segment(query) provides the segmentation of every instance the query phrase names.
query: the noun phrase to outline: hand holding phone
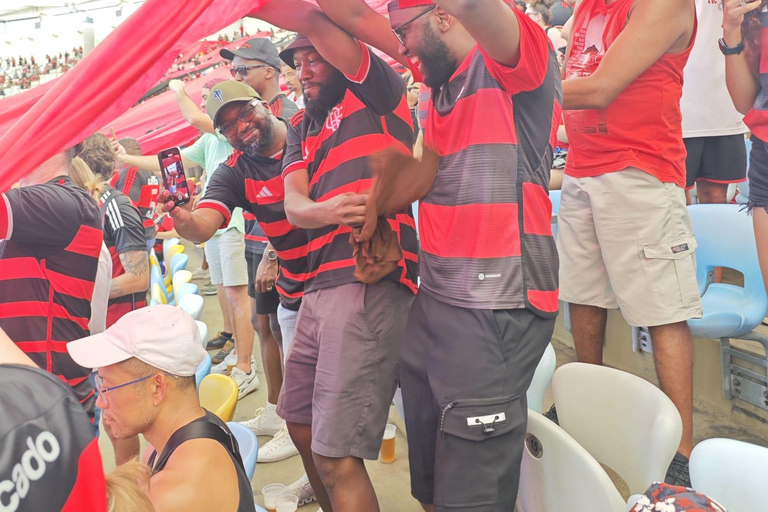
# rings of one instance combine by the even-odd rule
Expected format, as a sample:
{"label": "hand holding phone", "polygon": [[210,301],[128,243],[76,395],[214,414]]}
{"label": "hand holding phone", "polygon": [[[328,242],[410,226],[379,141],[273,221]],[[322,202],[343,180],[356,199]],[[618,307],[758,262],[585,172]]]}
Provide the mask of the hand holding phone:
{"label": "hand holding phone", "polygon": [[165,188],[170,193],[170,198],[174,203],[175,206],[181,206],[190,202],[190,194],[186,176],[183,166],[180,151],[178,147],[174,147],[162,151],[158,154],[158,158],[162,173]]}

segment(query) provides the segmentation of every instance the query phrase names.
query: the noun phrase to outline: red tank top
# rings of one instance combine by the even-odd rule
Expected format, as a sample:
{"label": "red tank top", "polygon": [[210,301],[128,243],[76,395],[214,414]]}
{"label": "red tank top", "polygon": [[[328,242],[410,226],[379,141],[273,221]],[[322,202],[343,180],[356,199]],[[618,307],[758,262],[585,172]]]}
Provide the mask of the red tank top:
{"label": "red tank top", "polygon": [[[680,99],[682,95],[683,71],[694,42],[695,35],[684,52],[664,55],[636,79],[605,109],[563,111],[570,145],[565,174],[576,177],[591,177],[635,167],[651,174],[663,182],[670,182],[685,187],[685,161],[686,153],[682,138]],[[570,57],[566,67],[566,79],[589,76],[596,70],[609,47],[625,27],[629,12],[636,0],[619,0],[607,6],[604,0],[584,0],[576,11]]]}

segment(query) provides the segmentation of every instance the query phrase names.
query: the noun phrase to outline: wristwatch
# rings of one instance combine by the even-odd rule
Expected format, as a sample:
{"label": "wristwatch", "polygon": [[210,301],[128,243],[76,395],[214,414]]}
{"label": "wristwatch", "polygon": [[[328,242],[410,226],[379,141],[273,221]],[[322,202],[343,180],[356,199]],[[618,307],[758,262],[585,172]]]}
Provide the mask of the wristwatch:
{"label": "wristwatch", "polygon": [[266,253],[268,260],[272,261],[276,261],[277,259],[277,253],[273,248],[272,250],[268,250]]}
{"label": "wristwatch", "polygon": [[730,55],[737,55],[742,53],[745,49],[745,45],[743,41],[734,47],[729,47],[723,38],[718,40],[719,47],[722,53],[727,56]]}

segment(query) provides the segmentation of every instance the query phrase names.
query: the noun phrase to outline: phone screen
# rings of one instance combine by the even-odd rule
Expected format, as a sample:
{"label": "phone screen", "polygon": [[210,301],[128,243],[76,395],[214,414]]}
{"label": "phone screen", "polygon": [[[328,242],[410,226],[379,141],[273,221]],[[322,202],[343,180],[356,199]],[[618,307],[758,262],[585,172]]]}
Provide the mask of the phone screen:
{"label": "phone screen", "polygon": [[189,202],[190,196],[186,177],[181,158],[180,150],[175,147],[161,151],[158,155],[158,159],[161,167],[165,188],[170,192],[171,198],[177,207]]}

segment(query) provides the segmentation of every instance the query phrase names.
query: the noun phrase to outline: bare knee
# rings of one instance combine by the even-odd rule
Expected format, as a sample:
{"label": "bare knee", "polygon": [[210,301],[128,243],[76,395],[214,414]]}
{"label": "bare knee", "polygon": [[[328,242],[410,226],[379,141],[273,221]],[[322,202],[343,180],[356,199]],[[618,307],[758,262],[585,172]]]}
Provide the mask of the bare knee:
{"label": "bare knee", "polygon": [[363,461],[354,457],[332,458],[313,453],[314,463],[321,478],[326,487],[332,487],[336,482],[348,480],[350,476],[357,472],[363,467],[364,470]]}

